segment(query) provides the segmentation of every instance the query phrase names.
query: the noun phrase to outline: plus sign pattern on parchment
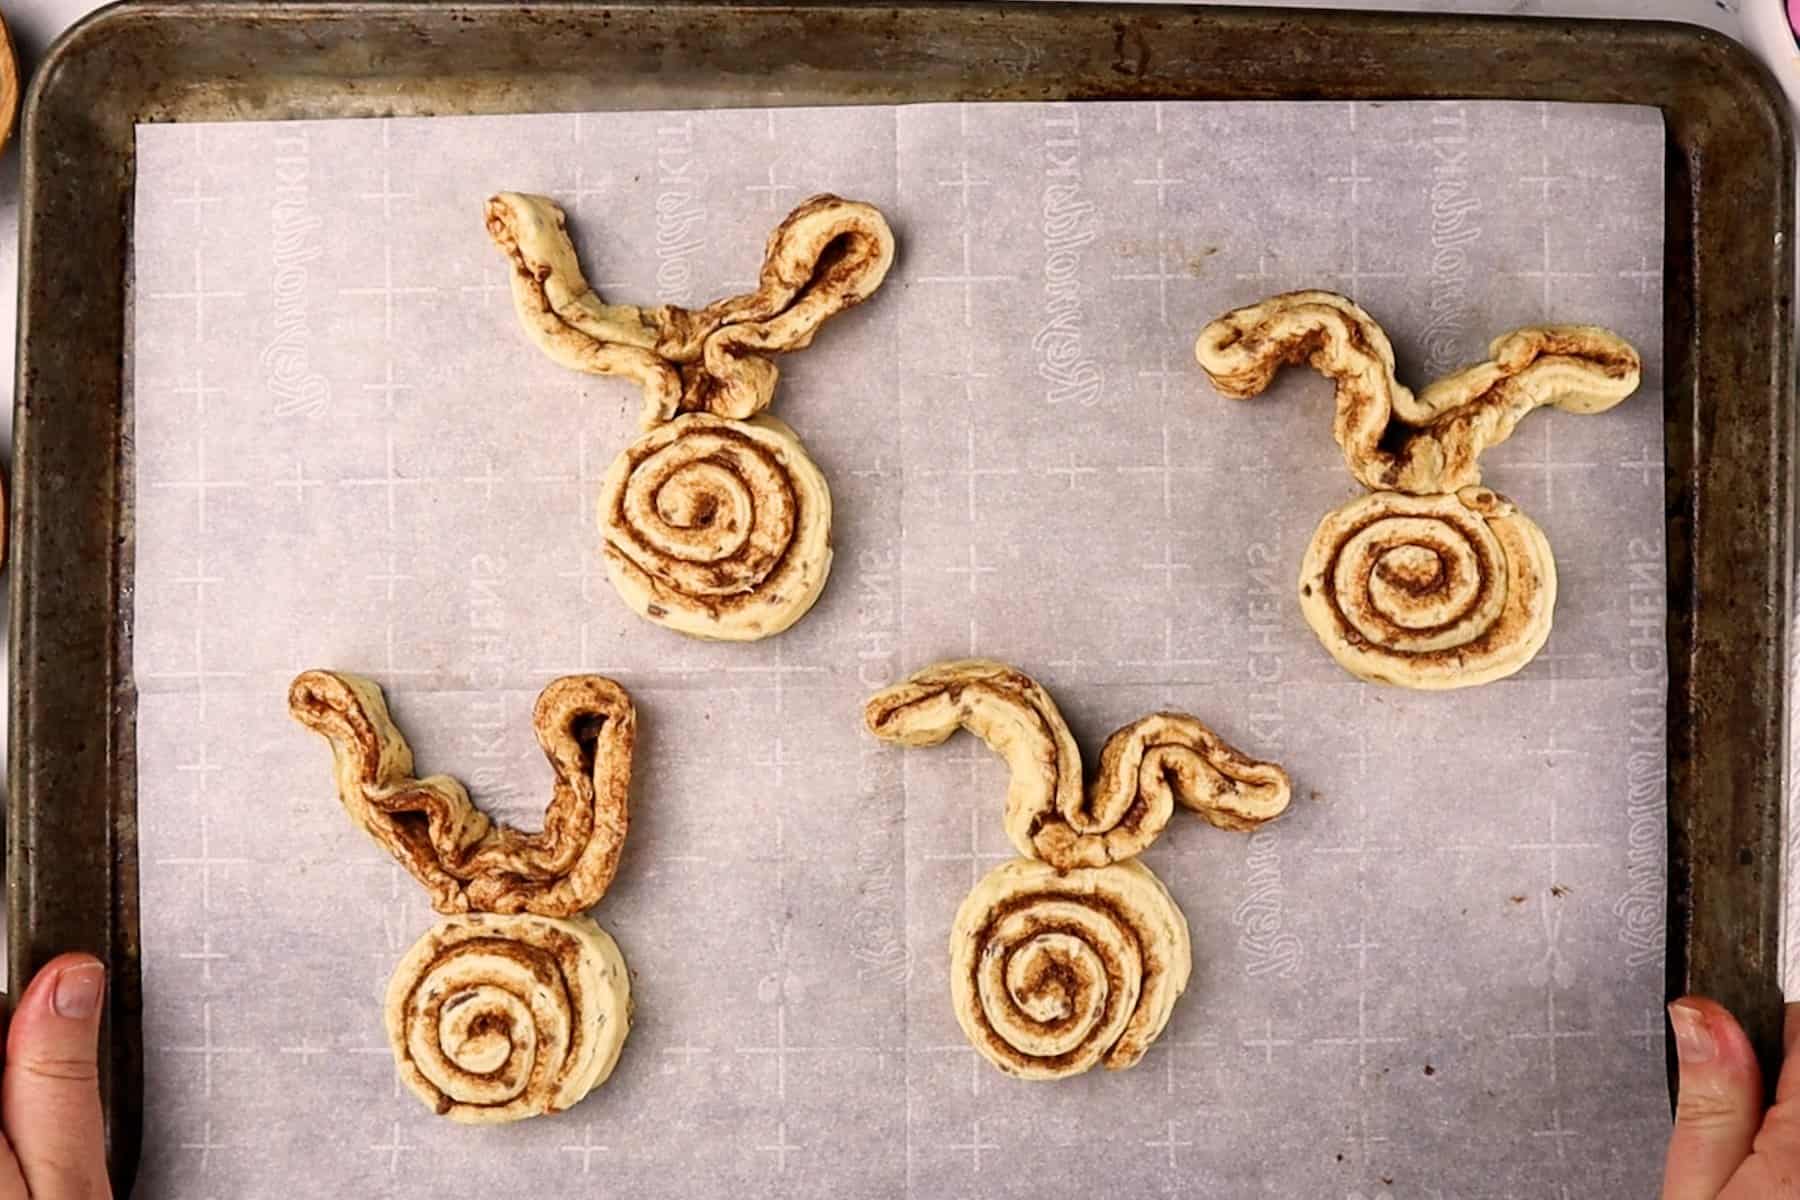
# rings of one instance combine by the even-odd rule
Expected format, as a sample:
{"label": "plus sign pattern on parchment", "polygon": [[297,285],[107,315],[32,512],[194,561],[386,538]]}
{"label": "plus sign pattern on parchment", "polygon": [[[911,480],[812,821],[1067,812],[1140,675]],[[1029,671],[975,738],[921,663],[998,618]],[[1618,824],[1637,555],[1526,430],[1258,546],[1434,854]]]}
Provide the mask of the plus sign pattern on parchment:
{"label": "plus sign pattern on parchment", "polygon": [[[1492,105],[1131,105],[755,111],[142,129],[133,358],[147,1109],[143,1196],[390,1195],[532,1186],[667,1195],[1035,1196],[1076,1184],[1137,1196],[1638,1196],[1650,1188],[1665,1115],[1658,1033],[1663,902],[1660,415],[1661,124],[1649,112]],[[643,721],[632,826],[618,883],[595,912],[631,963],[637,1022],[613,1080],[567,1115],[479,1132],[437,1121],[395,1085],[378,1011],[387,973],[433,918],[420,891],[342,816],[324,747],[285,717],[285,683],[314,665],[380,679],[425,769],[456,773],[495,816],[534,824],[551,780],[528,731],[531,699],[552,674],[595,670],[631,689]],[[634,619],[606,585],[592,515],[601,475],[635,430],[637,398],[622,384],[557,369],[518,332],[479,205],[503,186],[557,196],[601,292],[624,300],[700,303],[752,279],[766,232],[805,195],[828,188],[882,205],[903,247],[883,292],[783,364],[774,412],[796,428],[832,483],[837,561],[823,600],[791,633],[754,646],[695,643]],[[1220,401],[1190,359],[1199,325],[1229,306],[1297,285],[1351,291],[1386,323],[1412,378],[1477,357],[1493,333],[1540,319],[1609,323],[1646,352],[1645,393],[1599,419],[1540,413],[1487,459],[1489,480],[1546,526],[1565,582],[1548,651],[1513,681],[1444,697],[1367,687],[1339,673],[1299,620],[1292,579],[1312,523],[1355,491],[1330,438],[1328,386],[1297,372],[1255,403]],[[1091,754],[1109,729],[1161,705],[1191,709],[1249,752],[1283,761],[1299,785],[1289,817],[1249,839],[1180,819],[1148,857],[1192,922],[1197,973],[1169,1028],[1137,1070],[1033,1087],[994,1074],[964,1043],[948,1005],[946,934],[969,883],[1006,857],[999,764],[968,739],[905,756],[860,733],[861,698],[915,665],[966,652],[1014,660],[1052,688]]]}

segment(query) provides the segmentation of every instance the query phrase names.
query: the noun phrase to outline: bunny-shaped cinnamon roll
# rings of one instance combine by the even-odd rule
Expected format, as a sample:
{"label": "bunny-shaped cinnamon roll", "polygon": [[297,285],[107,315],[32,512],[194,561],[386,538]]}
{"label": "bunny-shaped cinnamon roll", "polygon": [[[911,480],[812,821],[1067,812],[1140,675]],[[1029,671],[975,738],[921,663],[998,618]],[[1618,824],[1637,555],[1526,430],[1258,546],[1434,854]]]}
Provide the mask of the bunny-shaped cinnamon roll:
{"label": "bunny-shaped cinnamon roll", "polygon": [[543,689],[534,711],[533,728],[558,777],[540,834],[529,835],[496,823],[474,806],[460,783],[446,776],[415,777],[412,754],[375,683],[352,675],[310,670],[294,680],[288,696],[291,715],[331,743],[338,794],[351,819],[424,885],[439,913],[453,914],[419,940],[398,965],[386,994],[385,1019],[399,1074],[412,1090],[439,1114],[464,1123],[504,1122],[567,1109],[609,1077],[630,1028],[629,975],[615,941],[583,912],[600,900],[614,876],[626,833],[635,715],[629,697],[616,683],[595,675],[560,678]]}
{"label": "bunny-shaped cinnamon roll", "polygon": [[1338,663],[1360,678],[1420,689],[1445,689],[1481,684],[1513,674],[1536,656],[1550,634],[1557,582],[1554,558],[1542,530],[1504,497],[1480,486],[1479,454],[1506,439],[1526,413],[1546,405],[1581,414],[1604,412],[1637,390],[1642,367],[1637,352],[1616,334],[1590,325],[1522,328],[1494,339],[1488,359],[1433,383],[1416,395],[1398,382],[1389,338],[1370,315],[1347,298],[1320,290],[1282,294],[1226,314],[1204,327],[1195,346],[1198,362],[1221,394],[1238,399],[1259,395],[1283,365],[1309,364],[1336,384],[1334,434],[1352,475],[1371,492],[1325,516],[1305,554],[1299,589],[1304,617]]}
{"label": "bunny-shaped cinnamon roll", "polygon": [[867,298],[880,286],[894,258],[894,237],[878,209],[824,194],[803,202],[770,234],[756,291],[695,309],[606,304],[584,280],[561,208],[542,196],[500,193],[486,203],[489,235],[510,261],[514,308],[530,339],[555,361],[574,370],[629,378],[643,390],[645,433],[615,460],[604,481],[599,510],[609,577],[622,598],[641,616],[688,635],[721,640],[754,640],[784,631],[816,602],[830,568],[831,503],[828,485],[791,428],[766,415],[779,373],[772,356],[807,347],[824,321]]}
{"label": "bunny-shaped cinnamon roll", "polygon": [[999,866],[978,883],[956,913],[951,940],[952,999],[959,1022],[974,1048],[1003,1072],[1023,1078],[1052,1080],[1083,1072],[1098,1064],[1117,1070],[1135,1065],[1164,1027],[1192,972],[1187,920],[1157,876],[1135,859],[1165,828],[1177,802],[1222,829],[1251,830],[1283,813],[1292,789],[1282,768],[1243,756],[1186,713],[1159,713],[1115,731],[1103,747],[1098,778],[1084,787],[1079,749],[1049,694],[1021,671],[996,662],[968,660],[936,664],[873,696],[865,706],[865,724],[877,738],[911,747],[940,744],[961,728],[973,732],[1004,758],[1012,771],[1003,820],[1021,856]]}

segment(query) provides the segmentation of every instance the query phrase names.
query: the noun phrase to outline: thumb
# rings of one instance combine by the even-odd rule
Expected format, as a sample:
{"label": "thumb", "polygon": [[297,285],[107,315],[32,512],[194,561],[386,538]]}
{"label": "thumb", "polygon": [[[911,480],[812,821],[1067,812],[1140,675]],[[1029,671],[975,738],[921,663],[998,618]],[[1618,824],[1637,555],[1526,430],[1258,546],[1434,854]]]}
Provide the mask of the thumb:
{"label": "thumb", "polygon": [[59,957],[42,968],[20,998],[8,1032],[4,1073],[0,1080],[0,1123],[20,1163],[30,1195],[39,1200],[105,1200],[110,1194],[106,1171],[103,1118],[98,1089],[97,1046],[104,987],[104,968],[91,956],[70,954]]}
{"label": "thumb", "polygon": [[1714,1200],[1749,1155],[1763,1115],[1761,1071],[1746,1035],[1727,1011],[1710,1000],[1690,997],[1675,1001],[1669,1008],[1679,1068],[1676,1114],[1666,1164],[1663,1200]]}

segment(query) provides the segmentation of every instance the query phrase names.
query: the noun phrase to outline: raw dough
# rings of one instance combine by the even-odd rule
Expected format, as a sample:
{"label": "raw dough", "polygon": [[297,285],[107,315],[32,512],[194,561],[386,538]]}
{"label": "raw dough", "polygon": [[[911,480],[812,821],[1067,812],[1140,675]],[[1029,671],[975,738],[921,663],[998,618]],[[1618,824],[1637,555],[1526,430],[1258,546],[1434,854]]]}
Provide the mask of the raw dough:
{"label": "raw dough", "polygon": [[1222,828],[1249,830],[1281,814],[1291,796],[1288,778],[1282,768],[1241,755],[1191,715],[1164,713],[1146,717],[1113,733],[1103,749],[1099,773],[1091,788],[1084,788],[1079,750],[1049,694],[1026,675],[1003,664],[978,659],[935,664],[868,700],[865,723],[877,737],[909,746],[939,745],[961,727],[977,735],[1006,760],[1012,774],[1003,818],[1007,834],[1022,856],[1040,858],[1059,869],[1100,866],[1134,857],[1166,828],[1176,801]]}
{"label": "raw dough", "polygon": [[1292,789],[1282,768],[1245,757],[1186,714],[1153,714],[1110,736],[1092,789],[1084,789],[1079,750],[1049,694],[1028,676],[1000,662],[965,660],[935,664],[869,699],[864,722],[876,737],[910,747],[939,745],[962,727],[983,739],[1012,770],[1004,826],[1022,856],[991,871],[961,903],[950,942],[952,1000],[957,1018],[974,1048],[1003,1072],[1027,1079],[1056,1079],[1084,1072],[1098,1063],[1117,1070],[1135,1065],[1164,1027],[1190,976],[1189,926],[1159,878],[1134,858],[1166,827],[1176,800],[1221,828],[1250,830],[1284,812]]}
{"label": "raw dough", "polygon": [[1206,325],[1196,343],[1196,358],[1219,392],[1238,400],[1262,393],[1283,365],[1307,363],[1336,384],[1334,434],[1352,474],[1368,488],[1423,494],[1448,493],[1482,482],[1477,460],[1482,451],[1507,439],[1520,419],[1535,408],[1552,405],[1574,413],[1598,413],[1615,406],[1638,387],[1641,368],[1638,353],[1618,335],[1593,326],[1547,326],[1518,329],[1492,341],[1489,360],[1458,371],[1415,395],[1396,380],[1393,352],[1386,334],[1370,315],[1345,297],[1318,290],[1284,294],[1231,312]]}
{"label": "raw dough", "polygon": [[556,362],[573,370],[629,378],[645,390],[644,426],[647,430],[683,411],[701,411],[741,420],[768,406],[779,372],[766,355],[806,348],[824,321],[862,302],[880,286],[893,262],[895,242],[886,220],[874,206],[829,195],[813,196],[796,207],[769,236],[756,290],[691,311],[677,306],[640,307],[605,303],[585,280],[560,207],[544,196],[503,192],[486,202],[486,225],[491,238],[512,263],[511,280],[515,311],[529,338]]}
{"label": "raw dough", "polygon": [[486,202],[486,226],[491,238],[513,264],[510,279],[515,312],[528,337],[557,364],[584,373],[621,376],[637,384],[645,394],[643,424],[648,428],[678,412],[682,386],[676,363],[658,350],[663,335],[643,308],[605,304],[583,278],[572,241],[567,237],[565,213],[545,197],[503,192]]}
{"label": "raw dough", "polygon": [[1307,622],[1340,666],[1363,679],[1421,689],[1446,689],[1485,683],[1515,673],[1540,650],[1550,633],[1557,581],[1553,556],[1542,530],[1504,498],[1484,488],[1467,488],[1454,495],[1410,496],[1392,492],[1371,493],[1329,514],[1320,524],[1307,550],[1301,573],[1300,604]]}
{"label": "raw dough", "polygon": [[751,640],[783,631],[808,611],[824,587],[832,562],[829,485],[789,428],[767,415],[740,422],[702,414],[685,414],[639,438],[609,467],[599,503],[606,567],[616,592],[639,614],[684,634],[719,640]]}
{"label": "raw dough", "polygon": [[290,712],[302,724],[329,739],[340,800],[354,822],[385,848],[426,888],[438,912],[532,913],[560,917],[577,914],[597,903],[614,877],[627,830],[635,713],[628,694],[613,681],[597,676],[569,676],[554,681],[541,692],[532,717],[536,736],[557,776],[541,834],[527,834],[492,821],[474,806],[462,784],[447,776],[415,777],[411,749],[389,716],[380,688],[366,678],[325,671],[308,671],[296,678],[289,691]]}
{"label": "raw dough", "polygon": [[1080,1073],[1097,1064],[1119,1070],[1136,1064],[1165,1026],[1191,975],[1191,949],[1187,922],[1160,880],[1137,861],[1061,873],[1045,862],[1020,859],[1003,863],[981,880],[958,908],[950,941],[952,998],[957,1018],[973,1047],[1002,1071],[1024,1079],[1056,1079]]}
{"label": "raw dough", "polygon": [[589,918],[480,914],[447,918],[416,942],[394,971],[385,997],[385,1022],[400,1078],[430,1109],[454,1121],[472,1124],[509,1122],[568,1109],[607,1079],[616,1064],[630,1027],[631,1008],[628,973],[615,941]]}
{"label": "raw dough", "polygon": [[1334,434],[1352,474],[1374,492],[1333,511],[1320,524],[1305,556],[1299,587],[1303,614],[1334,660],[1360,678],[1418,689],[1447,689],[1490,682],[1518,671],[1536,655],[1550,634],[1556,591],[1555,561],[1543,532],[1502,496],[1480,487],[1479,454],[1509,437],[1520,419],[1538,407],[1553,406],[1579,414],[1603,413],[1631,394],[1641,381],[1638,352],[1616,334],[1590,325],[1519,328],[1492,341],[1488,360],[1455,372],[1415,395],[1398,382],[1389,338],[1369,314],[1345,297],[1317,290],[1283,294],[1225,314],[1201,330],[1195,355],[1217,389],[1230,398],[1250,398],[1265,390],[1283,365],[1307,363],[1336,383]]}
{"label": "raw dough", "polygon": [[374,682],[349,674],[309,670],[289,688],[290,713],[330,742],[340,800],[352,819],[425,886],[438,912],[454,913],[417,941],[397,967],[386,992],[385,1021],[400,1077],[433,1111],[463,1123],[504,1123],[569,1108],[608,1077],[630,1028],[628,972],[613,938],[580,912],[599,901],[614,876],[626,831],[635,716],[629,697],[615,682],[594,675],[555,679],[539,696],[532,722],[557,777],[541,833],[531,836],[492,821],[473,805],[461,784],[446,776],[415,778],[412,754]]}
{"label": "raw dough", "polygon": [[781,632],[805,614],[820,595],[830,568],[830,490],[792,429],[760,414],[771,403],[779,372],[771,356],[807,347],[825,320],[865,300],[882,282],[895,256],[893,234],[878,209],[824,194],[803,202],[772,232],[756,290],[697,310],[605,304],[583,278],[562,210],[545,197],[503,192],[487,202],[488,233],[510,260],[514,308],[529,337],[555,361],[575,370],[630,378],[644,391],[643,435],[620,455],[609,471],[600,509],[610,579],[638,614],[690,636],[722,640],[753,640]]}

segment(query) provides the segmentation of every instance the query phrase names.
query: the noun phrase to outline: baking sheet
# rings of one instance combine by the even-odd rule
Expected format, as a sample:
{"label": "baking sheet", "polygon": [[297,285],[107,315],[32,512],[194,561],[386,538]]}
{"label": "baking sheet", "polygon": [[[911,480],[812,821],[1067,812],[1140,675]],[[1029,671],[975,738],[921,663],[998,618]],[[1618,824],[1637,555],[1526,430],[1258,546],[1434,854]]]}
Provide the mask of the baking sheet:
{"label": "baking sheet", "polygon": [[[688,1197],[753,1187],[793,1195],[1036,1196],[1106,1185],[1129,1195],[1638,1196],[1653,1189],[1666,1115],[1661,1052],[1664,704],[1660,360],[1663,130],[1654,111],[1488,104],[944,106],[140,128],[134,276],[137,658],[146,1053],[145,1160],[138,1195],[400,1195],[517,1185]],[[553,674],[594,669],[627,685],[643,717],[633,826],[618,884],[595,911],[631,963],[638,1019],[614,1080],[566,1116],[482,1132],[440,1123],[394,1085],[377,1000],[392,965],[433,919],[421,891],[348,825],[332,794],[327,749],[284,716],[286,681],[316,665],[380,679],[424,769],[458,773],[495,816],[533,821],[549,786],[527,725],[532,697]],[[790,635],[749,647],[692,643],[632,618],[603,580],[591,514],[600,474],[634,433],[638,400],[624,384],[562,372],[523,341],[479,206],[497,188],[545,191],[566,205],[592,281],[620,299],[698,303],[751,281],[767,229],[810,191],[840,190],[888,210],[904,251],[883,292],[784,364],[774,412],[797,429],[834,486],[837,566],[822,602]],[[1562,573],[1556,631],[1546,652],[1514,681],[1444,697],[1366,687],[1339,673],[1300,621],[1291,582],[1312,524],[1356,491],[1329,437],[1328,386],[1297,373],[1251,404],[1219,400],[1188,353],[1200,323],[1228,306],[1295,285],[1346,290],[1382,317],[1414,379],[1478,356],[1491,334],[1543,318],[1608,323],[1645,351],[1644,393],[1602,418],[1539,414],[1486,460],[1489,478],[1547,529]],[[1295,775],[1298,800],[1283,822],[1250,839],[1181,818],[1148,855],[1192,923],[1197,972],[1168,1029],[1138,1070],[1034,1087],[991,1073],[964,1044],[947,1003],[950,914],[979,873],[1005,858],[1000,765],[972,741],[901,753],[859,732],[861,697],[927,660],[972,652],[1014,661],[1047,683],[1092,759],[1106,731],[1163,704],[1187,709]]]}

